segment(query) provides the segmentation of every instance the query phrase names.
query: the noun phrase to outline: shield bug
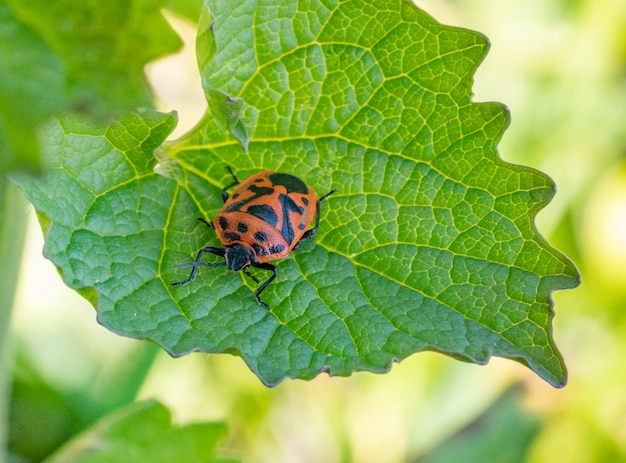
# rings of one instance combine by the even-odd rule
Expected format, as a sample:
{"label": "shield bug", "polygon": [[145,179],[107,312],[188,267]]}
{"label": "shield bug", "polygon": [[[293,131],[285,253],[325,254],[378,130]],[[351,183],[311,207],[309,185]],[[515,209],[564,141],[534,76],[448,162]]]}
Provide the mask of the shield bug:
{"label": "shield bug", "polygon": [[[196,278],[199,267],[225,266],[233,272],[242,271],[256,282],[261,282],[249,272],[249,267],[270,271],[272,275],[259,286],[255,292],[256,299],[260,304],[269,309],[268,305],[259,296],[278,275],[278,268],[269,262],[287,257],[291,251],[299,248],[302,240],[312,238],[318,230],[320,219],[320,203],[337,191],[334,189],[317,199],[315,192],[300,179],[292,174],[270,171],[263,171],[251,176],[242,183],[237,178],[232,168],[227,167],[234,180],[222,190],[223,207],[211,224],[203,220],[199,219],[216,230],[222,244],[223,248],[208,246],[198,251],[195,261],[176,265],[175,268],[193,267],[190,276],[185,280],[173,283],[174,286],[185,285]],[[224,258],[223,262],[206,263],[201,260],[207,252]],[[227,190],[235,186],[234,192],[229,196]]]}

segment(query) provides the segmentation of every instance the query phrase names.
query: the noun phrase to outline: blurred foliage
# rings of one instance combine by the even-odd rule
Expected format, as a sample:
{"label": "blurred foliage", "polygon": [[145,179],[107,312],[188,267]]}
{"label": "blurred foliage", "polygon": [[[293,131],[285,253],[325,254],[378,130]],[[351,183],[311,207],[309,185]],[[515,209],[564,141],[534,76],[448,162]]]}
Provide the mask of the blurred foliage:
{"label": "blurred foliage", "polygon": [[[157,397],[171,408],[177,422],[224,419],[229,423],[228,447],[247,462],[402,462],[425,455],[478,418],[509,385],[520,380],[525,390],[516,407],[539,418],[543,427],[528,449],[526,461],[534,463],[561,461],[588,463],[626,460],[626,371],[622,365],[626,352],[626,174],[625,151],[626,133],[626,6],[622,0],[599,2],[580,0],[510,2],[499,0],[426,0],[416,2],[442,22],[479,30],[489,37],[493,48],[474,80],[475,101],[502,101],[510,107],[513,121],[498,149],[505,160],[534,166],[554,177],[559,190],[553,202],[539,215],[539,229],[559,248],[575,258],[583,275],[583,286],[573,291],[555,293],[555,336],[571,372],[568,386],[554,391],[520,366],[496,360],[486,367],[466,365],[429,353],[405,361],[384,377],[360,373],[350,378],[318,378],[311,383],[289,382],[268,391],[236,358],[196,355],[177,360],[160,353],[141,384],[138,398]],[[25,257],[15,317],[16,344],[25,350],[42,391],[41,400],[53,405],[68,391],[94,388],[95,397],[103,402],[119,382],[113,365],[122,360],[134,363],[133,341],[124,340],[95,325],[89,305],[64,289],[51,266],[40,257],[41,242],[35,230],[31,239],[33,252]],[[491,433],[477,433],[467,437],[476,449],[493,442]],[[39,427],[55,426],[39,413],[29,418]],[[75,414],[61,412],[57,419]]]}
{"label": "blurred foliage", "polygon": [[18,355],[16,359],[16,369],[13,377],[11,408],[9,414],[10,429],[9,438],[9,449],[22,458],[31,461],[40,461],[69,439],[71,435],[79,431],[88,424],[80,415],[79,406],[85,409],[89,409],[89,403],[78,404],[62,396],[67,392],[48,383],[24,356]]}
{"label": "blurred foliage", "polygon": [[513,387],[497,399],[495,403],[473,422],[442,443],[436,448],[416,460],[415,463],[440,463],[453,462],[474,463],[487,462],[510,463],[522,463],[526,460],[528,451],[533,440],[538,434],[541,428],[541,424],[538,418],[520,406],[521,388]]}
{"label": "blurred foliage", "polygon": [[217,455],[216,446],[226,435],[227,429],[222,423],[194,423],[183,426],[172,425],[170,412],[161,404],[155,401],[144,401],[131,404],[106,417],[66,445],[47,460],[51,463],[102,463],[115,462],[136,463],[169,463],[175,461],[190,463],[236,463],[235,459],[224,460]]}
{"label": "blurred foliage", "polygon": [[4,77],[0,82],[0,140],[0,171],[38,167],[40,159],[39,127],[52,117],[71,111],[80,113],[86,118],[106,120],[114,110],[127,110],[139,107],[153,107],[153,97],[143,71],[146,63],[177,50],[181,43],[165,20],[159,9],[166,0],[115,0],[106,3],[106,7],[99,1],[74,2],[67,0],[59,0],[52,3],[41,0],[0,0],[0,74]]}

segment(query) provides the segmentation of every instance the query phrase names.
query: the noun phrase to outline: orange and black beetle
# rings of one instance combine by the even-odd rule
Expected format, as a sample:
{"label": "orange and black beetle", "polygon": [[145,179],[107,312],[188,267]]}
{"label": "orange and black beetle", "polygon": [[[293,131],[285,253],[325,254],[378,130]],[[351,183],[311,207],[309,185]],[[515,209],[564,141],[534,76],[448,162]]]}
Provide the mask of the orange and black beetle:
{"label": "orange and black beetle", "polygon": [[[255,292],[257,302],[269,309],[268,305],[260,299],[260,294],[278,276],[278,268],[267,262],[287,257],[291,251],[299,248],[301,240],[312,238],[318,230],[320,217],[319,204],[337,190],[333,190],[318,199],[314,191],[298,178],[290,174],[271,171],[264,171],[251,176],[241,184],[233,171],[229,166],[233,181],[221,191],[224,205],[211,224],[199,219],[215,229],[224,247],[220,248],[209,246],[200,249],[194,262],[179,264],[174,268],[193,267],[190,276],[185,280],[173,283],[174,286],[187,284],[196,278],[199,266],[225,266],[232,271],[242,271],[257,283],[260,282],[247,271],[250,266],[274,272]],[[224,262],[210,263],[200,262],[204,253],[211,253],[225,258]],[[238,186],[229,198],[227,190],[234,186]],[[315,217],[314,228],[309,228]]]}

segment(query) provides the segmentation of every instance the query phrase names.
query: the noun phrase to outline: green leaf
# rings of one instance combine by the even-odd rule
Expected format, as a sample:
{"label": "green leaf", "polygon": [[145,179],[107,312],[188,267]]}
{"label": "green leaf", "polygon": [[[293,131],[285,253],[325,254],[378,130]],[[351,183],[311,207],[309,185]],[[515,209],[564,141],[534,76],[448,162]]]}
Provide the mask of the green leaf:
{"label": "green leaf", "polygon": [[[9,7],[0,0],[0,76],[0,102],[0,173],[13,167],[20,161],[26,166],[36,166],[39,161],[39,145],[35,133],[35,127],[53,112],[64,105],[64,74],[63,63],[40,37],[24,24],[18,21]],[[27,81],[31,85],[23,85]]]}
{"label": "green leaf", "polygon": [[[99,321],[116,333],[154,340],[175,356],[193,351],[238,353],[263,382],[272,386],[287,377],[311,379],[324,370],[332,375],[348,375],[357,370],[386,372],[392,363],[422,350],[434,350],[464,360],[485,364],[493,354],[526,364],[555,387],[566,383],[566,369],[552,338],[552,290],[576,286],[579,274],[571,262],[538,235],[533,218],[552,198],[555,187],[549,178],[529,168],[507,164],[498,157],[495,148],[509,120],[503,105],[470,102],[472,75],[488,49],[486,38],[474,32],[440,25],[409,2],[376,0],[298,4],[213,1],[203,15],[198,54],[206,93],[218,91],[225,96],[190,134],[157,150],[162,176],[155,174],[152,154],[175,124],[174,115],[134,114],[104,129],[67,119],[47,129],[51,170],[41,177],[14,176],[40,213],[47,232],[45,253],[61,270],[67,284],[80,290],[98,309]],[[187,277],[189,269],[173,269],[175,264],[190,261],[200,247],[220,245],[215,233],[195,218],[212,219],[222,206],[220,190],[232,181],[224,166],[233,165],[240,179],[266,168],[297,174],[322,195],[332,188],[339,190],[322,204],[322,223],[316,238],[278,264],[279,277],[262,293],[270,312],[255,301],[253,280],[220,268],[202,268],[196,281],[178,288],[170,285]],[[242,150],[242,139],[229,132],[239,123],[249,134],[248,152]],[[244,101],[240,109],[219,108],[231,99]]]}
{"label": "green leaf", "polygon": [[152,107],[153,96],[142,70],[149,61],[178,49],[182,43],[159,12],[166,0],[118,0],[106,2],[43,1],[1,0],[0,7],[0,90],[0,137],[7,142],[0,145],[0,170],[37,165],[39,156],[38,127],[50,117],[70,111],[76,111],[98,118],[106,117],[113,110]]}
{"label": "green leaf", "polygon": [[174,12],[194,22],[198,21],[198,19],[202,6],[202,0],[166,0],[165,7],[169,10]]}
{"label": "green leaf", "polygon": [[244,101],[240,98],[233,98],[217,90],[206,90],[205,95],[207,100],[209,116],[213,118],[220,128],[227,130],[240,142],[244,151],[248,150],[249,137],[247,129],[241,120],[241,115]]}
{"label": "green leaf", "polygon": [[526,463],[529,451],[542,427],[540,419],[520,406],[522,394],[519,387],[514,387],[503,394],[483,415],[427,454],[415,460],[414,463],[443,463],[474,462]]}
{"label": "green leaf", "polygon": [[207,116],[214,119],[222,129],[229,131],[242,145],[243,149],[247,151],[249,140],[249,135],[246,127],[240,119],[244,101],[240,98],[233,98],[216,88],[212,88],[210,77],[213,71],[211,64],[216,52],[215,37],[213,31],[214,19],[207,8],[203,8],[199,18],[197,40],[198,65],[203,79],[203,85],[208,106]]}
{"label": "green leaf", "polygon": [[153,401],[145,401],[130,405],[102,419],[91,428],[71,441],[45,462],[52,463],[101,463],[117,461],[128,463],[138,462],[169,463],[175,461],[190,463],[226,463],[235,461],[221,459],[216,456],[216,445],[226,436],[226,426],[220,423],[198,423],[181,426],[172,426],[170,412],[160,403]]}

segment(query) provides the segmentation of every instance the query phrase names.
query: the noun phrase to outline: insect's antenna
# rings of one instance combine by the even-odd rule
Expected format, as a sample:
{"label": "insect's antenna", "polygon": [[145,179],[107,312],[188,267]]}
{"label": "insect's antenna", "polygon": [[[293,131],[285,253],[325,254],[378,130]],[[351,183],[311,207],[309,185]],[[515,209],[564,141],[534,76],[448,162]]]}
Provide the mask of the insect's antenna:
{"label": "insect's antenna", "polygon": [[208,246],[204,248],[200,249],[194,262],[183,263],[175,265],[174,268],[178,268],[193,267],[190,276],[185,280],[178,282],[172,283],[172,286],[177,286],[184,285],[194,280],[198,272],[198,267],[207,267],[226,266],[226,261],[207,263],[201,261],[202,256],[206,253],[211,253],[220,257],[224,257],[224,248],[217,248]]}
{"label": "insect's antenna", "polygon": [[333,189],[321,197],[320,197],[318,201],[320,202],[324,201],[327,197],[337,192],[337,189],[333,188]]}
{"label": "insect's antenna", "polygon": [[182,286],[187,284],[195,279],[197,275],[199,267],[210,267],[225,266],[226,262],[207,263],[198,261],[193,262],[185,263],[178,264],[173,267],[178,268],[193,267],[189,277],[182,281],[172,283],[172,286]]}
{"label": "insect's antenna", "polygon": [[174,268],[178,268],[193,267],[195,268],[200,267],[204,267],[204,266],[208,267],[225,266],[226,262],[222,262],[208,263],[195,261],[193,262],[183,263],[175,265],[174,264]]}

